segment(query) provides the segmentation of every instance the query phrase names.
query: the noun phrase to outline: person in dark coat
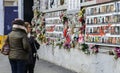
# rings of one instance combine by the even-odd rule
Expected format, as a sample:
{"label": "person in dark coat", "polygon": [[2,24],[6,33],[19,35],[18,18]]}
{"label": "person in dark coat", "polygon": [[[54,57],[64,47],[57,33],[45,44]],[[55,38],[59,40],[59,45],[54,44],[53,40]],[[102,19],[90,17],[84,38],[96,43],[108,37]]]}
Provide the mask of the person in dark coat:
{"label": "person in dark coat", "polygon": [[18,20],[14,20],[12,24],[13,24],[12,29],[12,31],[8,34],[8,38],[9,37],[7,42],[9,43],[10,51],[8,56],[12,71],[12,73],[25,73],[25,68],[27,60],[28,61],[30,50],[30,46],[26,31],[25,25],[23,20],[17,19]]}
{"label": "person in dark coat", "polygon": [[31,46],[31,51],[29,55],[29,58],[28,62],[26,66],[26,71],[25,73],[27,73],[27,72],[30,73],[34,73],[34,69],[36,61],[37,55],[37,49],[39,49],[39,45],[40,46],[38,42],[36,41],[34,36],[32,36],[32,28],[30,24],[31,23],[26,22],[25,23],[27,30],[29,42]]}

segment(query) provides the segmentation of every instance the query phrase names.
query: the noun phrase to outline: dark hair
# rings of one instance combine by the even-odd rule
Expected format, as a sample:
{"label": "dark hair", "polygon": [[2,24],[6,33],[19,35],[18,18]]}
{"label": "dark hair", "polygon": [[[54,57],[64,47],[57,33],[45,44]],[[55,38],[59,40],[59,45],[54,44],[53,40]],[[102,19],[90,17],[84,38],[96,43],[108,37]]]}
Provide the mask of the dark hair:
{"label": "dark hair", "polygon": [[19,25],[25,26],[23,25],[25,25],[24,21],[19,19],[20,20],[15,20],[11,23],[14,25],[14,24]]}
{"label": "dark hair", "polygon": [[31,28],[31,32],[30,32],[32,35],[32,28],[30,23],[28,22],[24,22],[25,24],[25,26],[27,29],[29,24]]}

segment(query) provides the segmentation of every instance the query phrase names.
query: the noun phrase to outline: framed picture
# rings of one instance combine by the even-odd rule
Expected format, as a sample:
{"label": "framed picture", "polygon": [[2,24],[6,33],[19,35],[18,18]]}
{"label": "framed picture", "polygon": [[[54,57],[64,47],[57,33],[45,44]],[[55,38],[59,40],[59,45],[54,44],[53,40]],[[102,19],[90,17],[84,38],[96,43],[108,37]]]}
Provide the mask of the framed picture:
{"label": "framed picture", "polygon": [[102,6],[101,9],[101,13],[106,13],[106,6]]}
{"label": "framed picture", "polygon": [[97,22],[97,17],[94,17],[94,22],[92,23],[97,24],[98,20]]}
{"label": "framed picture", "polygon": [[86,29],[85,33],[88,34],[89,32],[89,28],[87,26],[86,28],[85,31]]}
{"label": "framed picture", "polygon": [[86,11],[86,15],[90,15],[90,8],[87,8]]}
{"label": "framed picture", "polygon": [[115,26],[111,26],[111,35],[114,35],[115,33]]}
{"label": "framed picture", "polygon": [[111,4],[110,7],[110,11],[113,12],[115,11],[115,7],[114,4]]}
{"label": "framed picture", "polygon": [[94,18],[91,18],[91,24],[94,24]]}
{"label": "framed picture", "polygon": [[89,26],[91,23],[91,18],[87,18],[86,21],[86,22]]}
{"label": "framed picture", "polygon": [[115,26],[115,34],[118,35],[119,33],[119,26]]}
{"label": "framed picture", "polygon": [[120,3],[119,2],[117,7],[119,12],[120,10]]}
{"label": "framed picture", "polygon": [[96,33],[94,34],[99,33],[98,29],[99,31],[98,27],[93,27],[93,33]]}
{"label": "framed picture", "polygon": [[94,13],[94,8],[91,8],[91,15],[95,14]]}
{"label": "framed picture", "polygon": [[108,37],[108,39],[107,43],[109,44],[113,43],[112,42],[113,37]]}
{"label": "framed picture", "polygon": [[106,11],[107,13],[111,12],[110,9],[110,5],[106,5]]}
{"label": "framed picture", "polygon": [[86,18],[86,24],[89,24],[89,20],[90,19]]}
{"label": "framed picture", "polygon": [[95,37],[91,37],[91,42],[95,42]]}
{"label": "framed picture", "polygon": [[93,33],[93,28],[90,28],[90,33]]}
{"label": "framed picture", "polygon": [[119,14],[117,20],[119,24],[120,21],[120,16]]}
{"label": "framed picture", "polygon": [[97,14],[97,8],[95,8],[97,7],[93,8],[93,12],[94,10],[93,14]]}
{"label": "framed picture", "polygon": [[98,13],[100,13],[100,7],[98,7]]}
{"label": "framed picture", "polygon": [[117,37],[116,40],[116,44],[120,44],[120,37]]}
{"label": "framed picture", "polygon": [[64,4],[64,0],[60,0],[60,5],[63,5]]}
{"label": "framed picture", "polygon": [[105,17],[101,16],[99,18],[98,16],[98,21],[100,24],[104,23],[104,18]]}
{"label": "framed picture", "polygon": [[119,35],[120,33],[120,26],[117,26],[118,31],[117,29],[117,35]]}
{"label": "framed picture", "polygon": [[104,37],[101,37],[101,43],[104,43]]}
{"label": "framed picture", "polygon": [[113,16],[114,23],[117,23],[118,20],[118,16],[116,15]]}
{"label": "framed picture", "polygon": [[108,23],[109,21],[109,16],[106,16],[105,19],[105,23]]}
{"label": "framed picture", "polygon": [[108,37],[104,37],[104,43],[108,44]]}
{"label": "framed picture", "polygon": [[116,44],[116,37],[113,37],[112,40],[112,44]]}
{"label": "framed picture", "polygon": [[109,22],[112,23],[113,23],[113,15],[109,16]]}

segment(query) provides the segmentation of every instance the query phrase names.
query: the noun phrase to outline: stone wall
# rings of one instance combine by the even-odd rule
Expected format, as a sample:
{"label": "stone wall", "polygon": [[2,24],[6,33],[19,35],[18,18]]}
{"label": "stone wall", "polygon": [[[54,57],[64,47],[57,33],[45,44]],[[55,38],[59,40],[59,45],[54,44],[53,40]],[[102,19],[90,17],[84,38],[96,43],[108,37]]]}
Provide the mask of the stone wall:
{"label": "stone wall", "polygon": [[75,71],[79,73],[119,73],[120,71],[120,59],[116,60],[115,61],[114,56],[109,55],[107,54],[101,53],[88,55],[85,54],[81,51],[77,49],[72,49],[69,51],[65,49],[61,48],[60,50],[58,47],[52,48],[52,46],[41,45],[40,49],[38,51],[40,58],[56,64],[71,70]]}

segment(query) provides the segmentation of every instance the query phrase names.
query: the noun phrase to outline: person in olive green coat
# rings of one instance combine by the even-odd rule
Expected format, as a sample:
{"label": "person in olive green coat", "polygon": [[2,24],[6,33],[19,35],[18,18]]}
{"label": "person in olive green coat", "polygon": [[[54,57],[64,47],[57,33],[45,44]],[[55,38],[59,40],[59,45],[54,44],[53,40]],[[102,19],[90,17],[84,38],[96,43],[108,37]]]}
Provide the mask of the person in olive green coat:
{"label": "person in olive green coat", "polygon": [[15,20],[14,20],[12,24],[13,24],[13,26],[12,30],[9,34],[8,36],[8,40],[10,48],[10,51],[8,56],[10,63],[12,71],[12,73],[25,73],[25,69],[26,63],[28,59],[29,55],[31,49],[30,48],[29,42],[27,36],[26,29],[24,25],[24,21],[19,19]]}

